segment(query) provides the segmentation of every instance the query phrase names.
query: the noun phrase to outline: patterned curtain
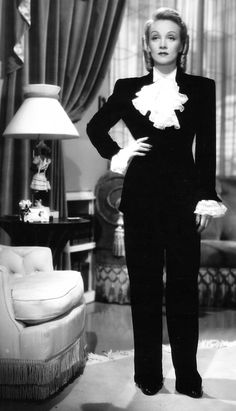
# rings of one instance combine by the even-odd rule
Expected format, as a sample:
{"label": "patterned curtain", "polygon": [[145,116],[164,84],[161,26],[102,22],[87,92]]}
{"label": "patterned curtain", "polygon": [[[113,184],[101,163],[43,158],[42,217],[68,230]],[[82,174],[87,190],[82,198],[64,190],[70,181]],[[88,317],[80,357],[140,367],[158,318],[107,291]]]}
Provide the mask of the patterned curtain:
{"label": "patterned curtain", "polygon": [[[181,14],[188,27],[190,36],[190,48],[188,56],[187,72],[189,73],[207,76],[214,79],[216,83],[217,109],[217,174],[223,176],[232,176],[236,174],[236,144],[235,140],[236,124],[236,34],[235,30],[236,24],[236,0],[132,0],[127,0],[125,14],[110,68],[110,88],[112,92],[116,80],[123,77],[140,76],[146,74],[141,47],[141,39],[145,22],[156,8],[164,6],[177,9]],[[121,146],[125,146],[132,138],[121,121],[112,131],[112,136]]]}

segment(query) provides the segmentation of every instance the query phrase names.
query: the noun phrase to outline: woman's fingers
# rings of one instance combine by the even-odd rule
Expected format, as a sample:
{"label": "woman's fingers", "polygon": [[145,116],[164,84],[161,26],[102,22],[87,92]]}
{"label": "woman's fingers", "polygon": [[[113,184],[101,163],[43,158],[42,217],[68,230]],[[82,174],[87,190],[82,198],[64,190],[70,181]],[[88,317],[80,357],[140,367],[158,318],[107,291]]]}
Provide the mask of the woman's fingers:
{"label": "woman's fingers", "polygon": [[150,151],[151,147],[151,146],[138,145],[134,150],[135,151],[147,152]]}
{"label": "woman's fingers", "polygon": [[200,224],[201,216],[198,214],[196,214],[196,225],[198,226]]}
{"label": "woman's fingers", "polygon": [[129,159],[129,161],[135,156],[144,156],[151,150],[152,146],[151,144],[144,142],[147,141],[149,137],[143,137],[141,138],[136,140],[131,143],[127,147],[123,149],[126,152]]}
{"label": "woman's fingers", "polygon": [[148,137],[143,137],[138,139],[137,138],[136,142],[143,142],[148,140],[150,138]]}
{"label": "woman's fingers", "polygon": [[208,225],[212,218],[210,215],[203,215],[197,214],[196,217],[197,230],[200,234],[204,229],[206,229]]}
{"label": "woman's fingers", "polygon": [[148,143],[144,142],[147,141],[148,137],[144,137],[135,141],[134,146],[134,153],[138,154],[139,153],[145,153],[149,152],[152,147],[152,145]]}

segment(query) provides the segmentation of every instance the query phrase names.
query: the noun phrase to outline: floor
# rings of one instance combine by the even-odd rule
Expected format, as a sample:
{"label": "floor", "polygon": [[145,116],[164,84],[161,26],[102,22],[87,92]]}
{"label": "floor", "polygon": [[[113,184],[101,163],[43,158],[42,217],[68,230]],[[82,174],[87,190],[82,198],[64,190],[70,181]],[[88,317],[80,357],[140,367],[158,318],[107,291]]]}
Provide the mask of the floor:
{"label": "floor", "polygon": [[[87,313],[87,341],[89,351],[94,353],[101,354],[110,350],[114,351],[121,350],[129,350],[133,348],[133,344],[132,327],[130,305],[106,304],[96,302],[88,304]],[[199,321],[200,331],[199,340],[210,340],[214,339],[232,341],[236,339],[236,310],[226,309],[213,309],[201,308]],[[165,315],[163,311],[163,343],[168,345],[168,336]]]}

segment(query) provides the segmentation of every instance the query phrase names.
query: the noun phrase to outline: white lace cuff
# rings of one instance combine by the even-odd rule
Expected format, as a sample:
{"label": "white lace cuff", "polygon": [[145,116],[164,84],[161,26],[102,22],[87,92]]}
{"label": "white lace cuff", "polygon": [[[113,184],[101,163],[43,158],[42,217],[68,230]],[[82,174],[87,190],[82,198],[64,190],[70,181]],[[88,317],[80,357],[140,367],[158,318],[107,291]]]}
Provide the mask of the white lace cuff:
{"label": "white lace cuff", "polygon": [[202,200],[198,202],[196,208],[194,212],[196,214],[213,216],[211,217],[215,218],[223,217],[227,210],[223,203],[215,201],[216,200]]}
{"label": "white lace cuff", "polygon": [[129,158],[129,154],[126,149],[121,149],[117,154],[112,157],[110,167],[111,171],[121,174],[125,174],[128,164]]}

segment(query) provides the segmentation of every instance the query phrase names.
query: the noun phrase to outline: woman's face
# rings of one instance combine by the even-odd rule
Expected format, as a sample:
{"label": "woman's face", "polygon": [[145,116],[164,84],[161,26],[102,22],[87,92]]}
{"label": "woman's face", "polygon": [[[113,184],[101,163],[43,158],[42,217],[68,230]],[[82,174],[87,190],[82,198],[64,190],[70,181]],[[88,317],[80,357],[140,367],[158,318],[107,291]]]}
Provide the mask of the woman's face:
{"label": "woman's face", "polygon": [[182,45],[180,35],[180,27],[174,22],[170,20],[158,20],[153,22],[149,30],[149,42],[148,47],[154,62],[154,65],[161,71],[165,73],[171,72],[176,66],[177,58],[182,49]]}

